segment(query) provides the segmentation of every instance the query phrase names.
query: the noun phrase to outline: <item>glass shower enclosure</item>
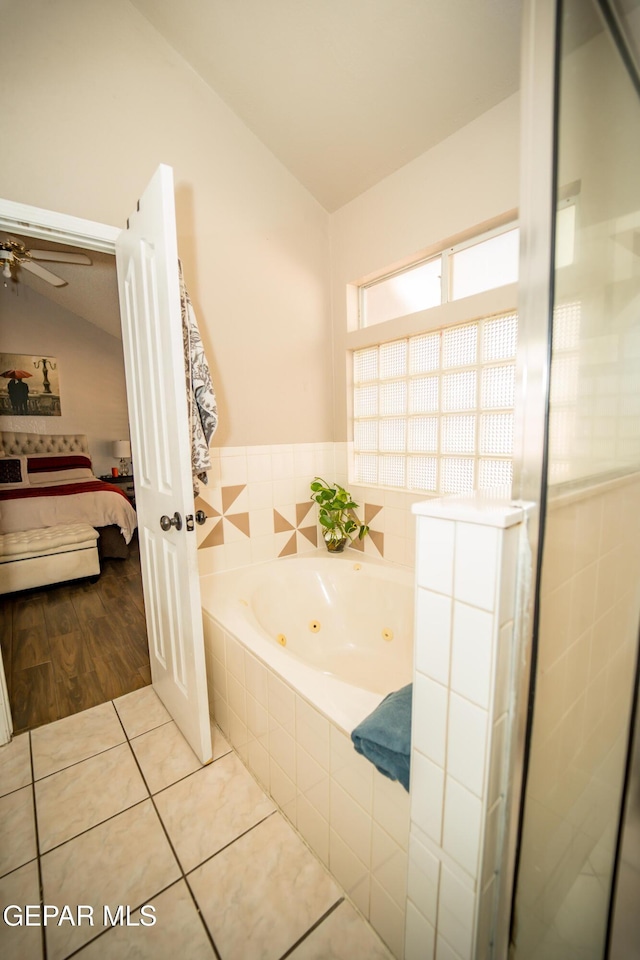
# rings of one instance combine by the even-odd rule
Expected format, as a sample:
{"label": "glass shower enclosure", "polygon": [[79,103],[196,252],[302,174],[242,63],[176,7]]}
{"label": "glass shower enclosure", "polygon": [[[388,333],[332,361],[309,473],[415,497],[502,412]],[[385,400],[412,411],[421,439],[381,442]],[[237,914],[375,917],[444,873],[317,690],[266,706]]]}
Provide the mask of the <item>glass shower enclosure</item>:
{"label": "glass shower enclosure", "polygon": [[[530,425],[520,432],[520,466],[513,493],[535,503],[534,551],[538,557],[532,616],[528,710],[522,718],[521,768],[523,784],[514,850],[514,893],[509,935],[511,960],[627,960],[640,955],[640,773],[631,748],[637,695],[638,633],[640,618],[640,90],[635,53],[640,32],[640,5],[633,2],[615,4],[597,0],[528,1],[524,5],[531,69],[529,91],[523,90],[523,111],[529,111],[530,137],[542,131],[526,157],[521,227],[529,274],[523,278],[522,320],[527,352],[521,363],[521,390]],[[545,62],[552,79],[536,89],[534,60],[542,70]]]}

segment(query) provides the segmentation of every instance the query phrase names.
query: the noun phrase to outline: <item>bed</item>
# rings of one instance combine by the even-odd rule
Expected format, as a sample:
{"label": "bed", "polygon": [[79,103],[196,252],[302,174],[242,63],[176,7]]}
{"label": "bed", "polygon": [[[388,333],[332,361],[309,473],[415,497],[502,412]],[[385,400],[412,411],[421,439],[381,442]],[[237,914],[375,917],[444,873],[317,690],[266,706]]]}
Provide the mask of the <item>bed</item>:
{"label": "bed", "polygon": [[102,557],[126,557],[129,543],[137,526],[136,513],[125,493],[118,487],[99,480],[93,473],[86,436],[80,435],[47,435],[1,432],[0,440],[0,534],[9,534],[79,522],[90,524],[99,532],[99,550]]}

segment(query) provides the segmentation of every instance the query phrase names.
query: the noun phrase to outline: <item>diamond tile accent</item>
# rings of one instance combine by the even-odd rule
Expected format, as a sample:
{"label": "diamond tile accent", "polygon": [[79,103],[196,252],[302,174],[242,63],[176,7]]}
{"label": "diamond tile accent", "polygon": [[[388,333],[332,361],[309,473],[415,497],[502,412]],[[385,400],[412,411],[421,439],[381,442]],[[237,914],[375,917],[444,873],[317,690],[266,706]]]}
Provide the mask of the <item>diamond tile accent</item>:
{"label": "diamond tile accent", "polygon": [[229,537],[225,537],[225,521],[230,523],[247,537],[250,537],[250,521],[248,511],[243,511],[229,515],[229,510],[247,488],[247,484],[224,485],[219,489],[222,507],[222,514],[208,503],[203,497],[199,496],[195,503],[196,509],[203,509],[207,515],[208,519],[213,519],[215,523],[199,545],[198,549],[220,546],[227,542]]}
{"label": "diamond tile accent", "polygon": [[207,518],[216,518],[221,516],[220,512],[204,499],[200,495],[196,499],[194,504],[195,510],[203,510],[207,514]]}
{"label": "diamond tile accent", "polygon": [[[318,536],[317,525],[309,525],[309,514],[314,505],[312,501],[303,501],[295,504],[295,525],[278,511],[274,509],[274,530],[275,534],[291,531],[295,531],[278,554],[279,557],[294,555],[298,553],[304,545],[305,540],[317,548],[318,542]],[[300,526],[306,519],[307,523],[304,527]]]}
{"label": "diamond tile accent", "polygon": [[218,519],[208,536],[201,542],[198,549],[222,545],[224,541],[223,519]]}
{"label": "diamond tile accent", "polygon": [[318,547],[318,531],[316,526],[310,526],[312,527],[299,528],[298,533],[304,536],[308,540],[315,546]]}
{"label": "diamond tile accent", "polygon": [[285,546],[278,555],[280,557],[295,555],[297,552],[297,542],[296,533],[293,534]]}
{"label": "diamond tile accent", "polygon": [[384,533],[379,531],[370,530],[368,536],[370,537],[371,541],[376,547],[380,555],[380,556],[384,556]]}
{"label": "diamond tile accent", "polygon": [[292,523],[291,523],[278,511],[274,509],[273,513],[274,515],[274,532],[277,533],[290,531],[295,529]]}
{"label": "diamond tile accent", "polygon": [[238,529],[248,537],[250,537],[250,520],[248,512],[226,516],[225,519],[233,524]]}
{"label": "diamond tile accent", "polygon": [[369,525],[378,513],[382,510],[382,506],[372,504],[364,503],[364,523]]}
{"label": "diamond tile accent", "polygon": [[299,529],[301,524],[306,517],[313,506],[313,502],[311,501],[305,503],[296,503],[296,525]]}
{"label": "diamond tile accent", "polygon": [[221,487],[222,500],[223,514],[226,514],[230,507],[246,487],[246,484],[242,484],[236,485]]}

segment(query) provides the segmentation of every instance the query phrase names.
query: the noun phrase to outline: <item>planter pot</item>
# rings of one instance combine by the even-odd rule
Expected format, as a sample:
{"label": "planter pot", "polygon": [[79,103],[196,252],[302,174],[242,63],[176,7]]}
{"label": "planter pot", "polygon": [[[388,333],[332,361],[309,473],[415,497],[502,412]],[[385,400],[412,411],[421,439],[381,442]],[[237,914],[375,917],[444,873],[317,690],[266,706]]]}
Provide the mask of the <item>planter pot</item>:
{"label": "planter pot", "polygon": [[325,541],[328,551],[338,553],[342,552],[347,544],[347,538],[343,538],[339,540],[329,540]]}

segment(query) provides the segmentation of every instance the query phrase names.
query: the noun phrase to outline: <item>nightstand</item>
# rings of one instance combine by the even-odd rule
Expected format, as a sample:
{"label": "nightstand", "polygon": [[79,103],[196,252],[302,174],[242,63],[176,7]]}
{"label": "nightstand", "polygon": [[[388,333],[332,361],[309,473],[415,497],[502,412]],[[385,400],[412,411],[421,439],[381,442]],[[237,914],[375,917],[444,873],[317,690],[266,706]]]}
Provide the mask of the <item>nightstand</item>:
{"label": "nightstand", "polygon": [[125,476],[121,475],[114,477],[111,475],[105,475],[98,478],[102,481],[116,485],[122,489],[133,506],[135,507],[135,496],[134,479],[132,475]]}

